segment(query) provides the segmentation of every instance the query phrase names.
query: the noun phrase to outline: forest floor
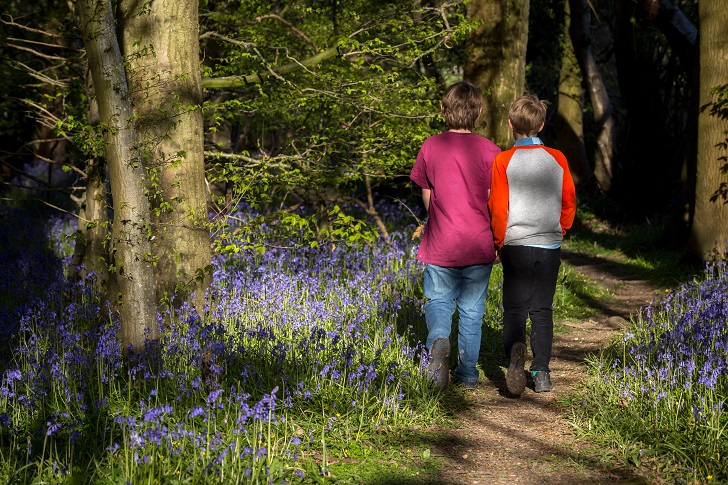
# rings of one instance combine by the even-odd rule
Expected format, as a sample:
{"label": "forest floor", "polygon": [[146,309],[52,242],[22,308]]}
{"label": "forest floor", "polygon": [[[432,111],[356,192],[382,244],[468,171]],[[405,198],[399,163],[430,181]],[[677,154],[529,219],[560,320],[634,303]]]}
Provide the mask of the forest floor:
{"label": "forest floor", "polygon": [[614,294],[611,298],[591,302],[601,314],[579,322],[557,322],[551,367],[554,390],[548,393],[534,393],[532,382],[520,397],[510,397],[505,389],[506,358],[485,370],[487,379],[482,379],[477,390],[460,392],[445,391],[441,396],[443,406],[452,414],[456,426],[427,430],[437,437],[430,442],[432,455],[443,461],[435,475],[425,478],[426,483],[458,484],[608,484],[637,484],[656,483],[648,471],[627,467],[615,455],[615,450],[601,449],[587,439],[581,438],[568,419],[572,404],[587,376],[586,358],[605,348],[614,339],[633,314],[652,302],[661,291],[613,256],[608,259],[571,252],[566,248],[561,252],[563,260]]}

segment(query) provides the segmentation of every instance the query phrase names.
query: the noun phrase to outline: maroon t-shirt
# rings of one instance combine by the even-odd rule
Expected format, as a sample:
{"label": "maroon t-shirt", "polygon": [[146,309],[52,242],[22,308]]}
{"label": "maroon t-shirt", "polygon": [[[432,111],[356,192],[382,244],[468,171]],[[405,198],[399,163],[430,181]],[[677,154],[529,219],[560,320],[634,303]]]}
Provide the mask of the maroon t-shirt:
{"label": "maroon t-shirt", "polygon": [[449,131],[430,137],[424,142],[410,175],[411,180],[421,187],[432,191],[430,200],[429,215],[417,256],[417,260],[440,266],[461,266],[490,263],[496,258],[487,204],[494,158],[501,151],[492,141],[472,133],[461,133]]}

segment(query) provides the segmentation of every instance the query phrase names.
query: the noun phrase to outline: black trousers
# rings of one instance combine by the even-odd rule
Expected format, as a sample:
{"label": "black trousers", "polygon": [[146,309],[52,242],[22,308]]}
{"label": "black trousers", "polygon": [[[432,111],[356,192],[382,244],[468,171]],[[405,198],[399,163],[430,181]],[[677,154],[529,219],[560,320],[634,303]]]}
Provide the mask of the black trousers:
{"label": "black trousers", "polygon": [[526,343],[526,333],[527,317],[531,319],[531,333],[530,340],[533,358],[530,370],[550,371],[549,364],[551,357],[553,337],[553,302],[560,264],[560,249],[548,249],[525,246],[513,246],[505,245],[501,253],[504,277],[503,286],[504,325],[503,331],[505,352],[509,357],[512,345],[518,342]]}

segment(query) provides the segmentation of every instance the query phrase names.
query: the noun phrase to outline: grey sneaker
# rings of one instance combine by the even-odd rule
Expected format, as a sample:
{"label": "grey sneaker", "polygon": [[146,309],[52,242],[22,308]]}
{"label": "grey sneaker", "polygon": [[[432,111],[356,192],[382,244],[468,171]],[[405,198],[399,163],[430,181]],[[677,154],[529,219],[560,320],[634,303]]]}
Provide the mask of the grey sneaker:
{"label": "grey sneaker", "polygon": [[478,388],[478,382],[472,382],[457,380],[456,385],[461,388],[468,391],[475,390]]}
{"label": "grey sneaker", "polygon": [[448,386],[449,380],[449,367],[450,345],[448,340],[444,338],[439,338],[434,341],[430,350],[431,360],[426,370],[431,376],[432,385],[435,389],[442,390]]}
{"label": "grey sneaker", "polygon": [[524,392],[526,385],[526,378],[524,369],[527,350],[525,343],[517,342],[511,347],[510,354],[510,363],[506,375],[506,385],[509,392],[515,395],[519,396]]}
{"label": "grey sneaker", "polygon": [[545,371],[531,371],[534,383],[534,391],[538,393],[539,392],[548,392],[552,390],[552,385],[550,377],[549,372]]}

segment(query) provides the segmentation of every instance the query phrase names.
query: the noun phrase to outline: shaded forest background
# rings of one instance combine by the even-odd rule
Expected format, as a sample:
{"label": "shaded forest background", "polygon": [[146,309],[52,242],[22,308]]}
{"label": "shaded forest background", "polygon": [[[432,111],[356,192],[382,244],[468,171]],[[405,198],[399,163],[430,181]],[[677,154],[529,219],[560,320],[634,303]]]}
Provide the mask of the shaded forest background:
{"label": "shaded forest background", "polygon": [[[294,237],[302,244],[388,240],[388,230],[376,210],[379,199],[396,199],[415,208],[419,202],[407,176],[423,139],[446,128],[437,113],[441,94],[448,84],[464,78],[480,85],[487,101],[478,131],[507,149],[512,142],[502,127],[510,100],[527,91],[551,102],[543,140],[566,153],[579,188],[579,197],[607,219],[665,225],[665,243],[686,248],[685,259],[720,258],[726,230],[725,75],[726,35],[700,19],[723,23],[720,0],[642,0],[605,0],[341,1],[336,0],[156,2],[85,0],[75,2],[2,0],[2,77],[5,83],[0,104],[0,196],[14,205],[35,201],[79,216],[72,277],[99,273],[100,287],[128,309],[154,286],[156,299],[144,305],[180,301],[205,289],[213,237],[216,251],[265,250],[256,239],[256,224],[277,224],[282,239]],[[253,207],[261,216],[245,226],[250,244],[242,248],[225,242],[226,224],[240,206]],[[712,150],[701,159],[700,116],[708,117],[719,141],[702,144]],[[124,277],[138,271],[144,286],[134,289]],[[101,62],[118,49],[115,68]],[[110,147],[125,148],[127,155],[110,153]],[[139,332],[126,338],[127,343],[139,342]],[[122,191],[141,197],[120,199]]]}

